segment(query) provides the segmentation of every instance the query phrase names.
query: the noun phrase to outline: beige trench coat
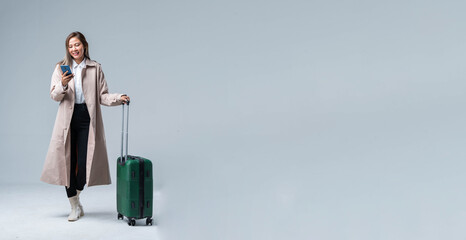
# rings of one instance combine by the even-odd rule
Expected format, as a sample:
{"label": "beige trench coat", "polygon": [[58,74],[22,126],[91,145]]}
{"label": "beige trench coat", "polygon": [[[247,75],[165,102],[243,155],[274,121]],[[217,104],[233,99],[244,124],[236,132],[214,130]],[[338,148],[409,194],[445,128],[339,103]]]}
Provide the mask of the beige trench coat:
{"label": "beige trench coat", "polygon": [[[120,99],[123,94],[115,94],[108,93],[108,87],[100,64],[92,60],[86,59],[86,66],[82,71],[82,88],[90,118],[86,170],[86,184],[89,186],[110,184],[111,182],[109,170],[105,136],[100,104],[108,106],[114,106],[122,104]],[[58,64],[53,73],[51,81],[50,95],[53,100],[59,102],[59,106],[48,151],[40,180],[50,184],[70,186],[70,125],[75,103],[74,80],[70,81],[66,90],[62,88],[60,67]]]}

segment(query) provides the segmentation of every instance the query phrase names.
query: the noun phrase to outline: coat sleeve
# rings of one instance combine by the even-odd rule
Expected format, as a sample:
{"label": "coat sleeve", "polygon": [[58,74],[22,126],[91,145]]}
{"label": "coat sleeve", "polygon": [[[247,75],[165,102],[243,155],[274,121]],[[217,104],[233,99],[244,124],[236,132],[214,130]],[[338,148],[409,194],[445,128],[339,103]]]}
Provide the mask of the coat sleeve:
{"label": "coat sleeve", "polygon": [[104,74],[100,66],[97,75],[98,73],[98,78],[100,89],[99,88],[100,103],[101,105],[110,106],[115,106],[120,105],[123,103],[120,99],[123,94],[115,93],[109,93],[108,91],[108,87],[105,78]]}
{"label": "coat sleeve", "polygon": [[52,75],[51,81],[50,92],[50,97],[54,100],[58,102],[62,101],[65,95],[69,90],[69,86],[65,91],[64,89],[61,82],[61,71],[59,70],[59,66],[57,65]]}

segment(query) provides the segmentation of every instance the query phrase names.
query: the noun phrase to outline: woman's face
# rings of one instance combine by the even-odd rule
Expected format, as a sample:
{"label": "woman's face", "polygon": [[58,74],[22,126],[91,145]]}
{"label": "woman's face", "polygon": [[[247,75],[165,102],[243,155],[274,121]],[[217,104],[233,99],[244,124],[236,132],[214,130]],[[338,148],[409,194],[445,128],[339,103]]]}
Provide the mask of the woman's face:
{"label": "woman's face", "polygon": [[69,53],[78,64],[83,60],[84,56],[84,48],[82,43],[77,37],[73,37],[69,40],[68,49]]}

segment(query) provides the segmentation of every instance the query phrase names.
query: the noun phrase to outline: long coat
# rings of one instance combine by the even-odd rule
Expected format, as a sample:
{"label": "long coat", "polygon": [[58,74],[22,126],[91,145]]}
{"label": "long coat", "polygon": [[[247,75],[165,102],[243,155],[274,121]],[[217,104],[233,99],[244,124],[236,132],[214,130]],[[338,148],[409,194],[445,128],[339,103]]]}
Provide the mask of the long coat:
{"label": "long coat", "polygon": [[[108,106],[114,106],[122,104],[120,99],[122,94],[113,93],[115,94],[108,93],[108,87],[100,64],[92,60],[86,59],[86,65],[82,72],[82,86],[83,92],[90,117],[90,121],[87,152],[86,175],[86,184],[89,186],[110,184],[111,182],[109,170],[105,136],[100,104]],[[51,81],[50,94],[51,98],[59,103],[58,110],[48,151],[40,180],[50,184],[70,186],[70,125],[75,103],[74,80],[70,81],[66,90],[62,88],[60,67],[58,64],[53,73]]]}

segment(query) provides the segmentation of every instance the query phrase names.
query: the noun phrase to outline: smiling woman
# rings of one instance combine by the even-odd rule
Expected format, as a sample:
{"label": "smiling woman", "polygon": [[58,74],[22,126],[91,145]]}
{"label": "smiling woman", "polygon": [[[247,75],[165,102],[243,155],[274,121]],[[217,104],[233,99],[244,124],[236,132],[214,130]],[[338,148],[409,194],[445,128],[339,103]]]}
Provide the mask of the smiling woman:
{"label": "smiling woman", "polygon": [[89,54],[89,48],[88,43],[85,37],[82,33],[78,32],[72,32],[67,38],[65,43],[65,47],[68,49],[63,60],[58,63],[62,65],[67,65],[71,66],[74,60],[79,64],[85,58],[90,59]]}
{"label": "smiling woman", "polygon": [[72,37],[69,41],[68,51],[75,60],[77,64],[81,63],[84,58],[84,51],[82,50],[86,49],[86,57],[89,58],[87,42],[84,40],[85,47],[83,47],[83,43],[76,37]]}
{"label": "smiling woman", "polygon": [[[79,200],[79,195],[87,183],[88,186],[110,184],[110,178],[102,115],[100,105],[115,106],[129,102],[130,98],[124,94],[108,93],[107,83],[99,63],[90,59],[88,44],[83,34],[79,32],[73,32],[65,39],[66,53],[64,59],[57,64],[52,76],[50,95],[52,99],[60,103],[49,147],[41,178],[46,183],[65,186],[72,210],[68,217],[68,221],[75,221],[84,215],[83,208]],[[71,73],[60,71],[62,65],[71,66]]]}

